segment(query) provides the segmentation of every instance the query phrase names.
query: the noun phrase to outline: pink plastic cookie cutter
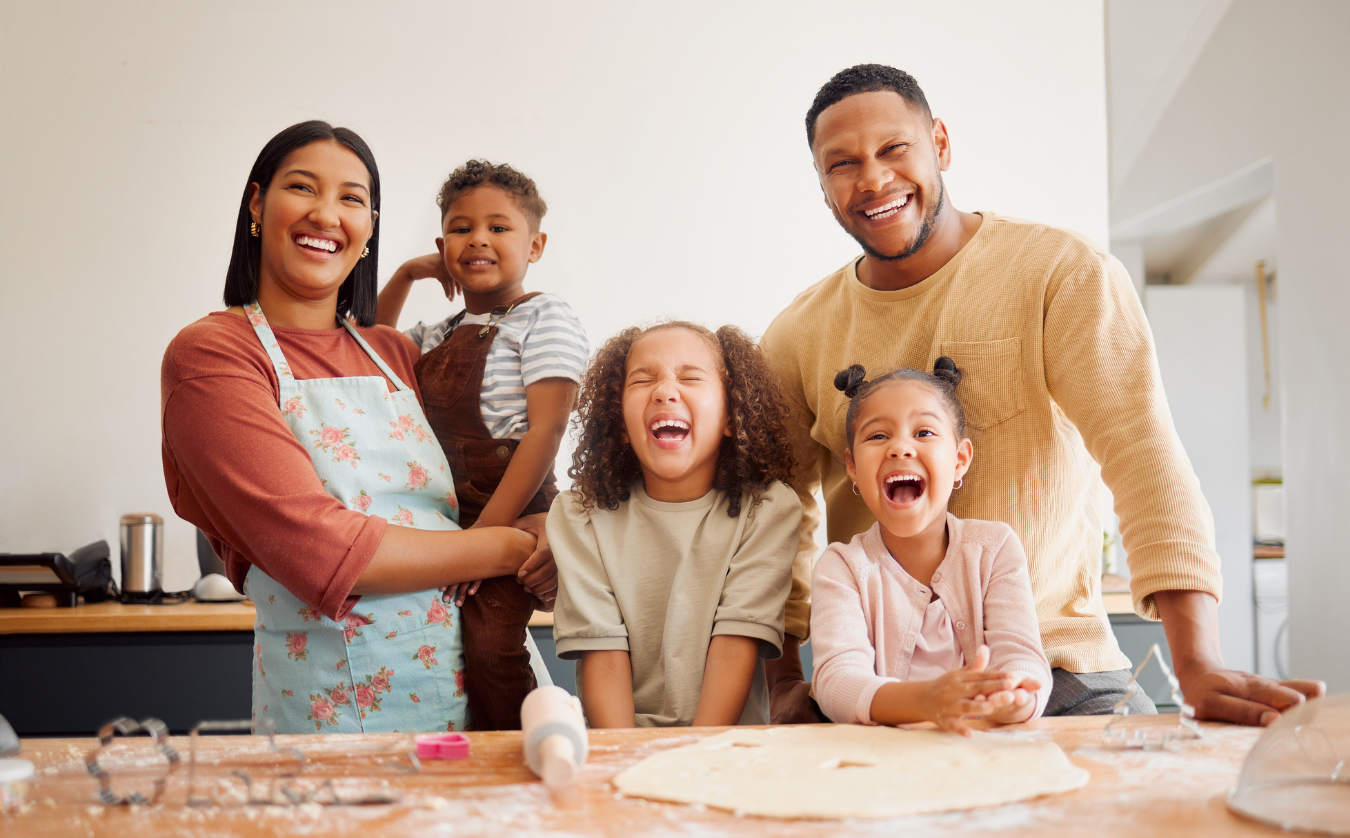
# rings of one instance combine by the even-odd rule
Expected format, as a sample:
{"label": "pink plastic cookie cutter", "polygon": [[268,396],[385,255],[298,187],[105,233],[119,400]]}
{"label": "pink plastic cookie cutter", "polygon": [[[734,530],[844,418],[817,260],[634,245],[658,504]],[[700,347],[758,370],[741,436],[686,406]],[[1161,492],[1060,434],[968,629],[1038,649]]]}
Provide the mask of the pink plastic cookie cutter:
{"label": "pink plastic cookie cutter", "polygon": [[450,760],[468,758],[470,749],[470,739],[462,733],[453,733],[422,735],[415,737],[416,752],[419,759]]}

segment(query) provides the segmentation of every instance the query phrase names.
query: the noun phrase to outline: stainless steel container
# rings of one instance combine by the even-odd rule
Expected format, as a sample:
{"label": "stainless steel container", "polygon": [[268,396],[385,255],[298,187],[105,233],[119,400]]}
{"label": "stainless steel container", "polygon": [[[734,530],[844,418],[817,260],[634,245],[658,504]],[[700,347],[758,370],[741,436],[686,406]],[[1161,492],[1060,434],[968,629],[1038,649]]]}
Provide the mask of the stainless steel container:
{"label": "stainless steel container", "polygon": [[121,591],[128,593],[149,593],[161,591],[164,546],[163,519],[158,515],[151,513],[123,515],[120,520],[121,576]]}

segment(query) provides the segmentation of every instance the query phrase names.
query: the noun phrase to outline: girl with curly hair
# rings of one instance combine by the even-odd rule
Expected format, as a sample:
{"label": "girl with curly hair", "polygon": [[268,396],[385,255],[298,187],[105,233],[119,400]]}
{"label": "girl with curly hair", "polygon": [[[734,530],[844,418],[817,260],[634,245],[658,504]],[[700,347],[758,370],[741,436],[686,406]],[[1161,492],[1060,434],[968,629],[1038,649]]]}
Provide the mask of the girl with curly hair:
{"label": "girl with curly hair", "polygon": [[592,727],[765,724],[769,721],[768,695],[761,659],[779,657],[802,506],[788,483],[792,468],[785,407],[774,375],[754,343],[736,327],[724,326],[715,333],[694,324],[677,321],[623,331],[605,343],[592,361],[581,388],[572,491],[561,494],[550,511],[547,528],[559,574],[554,633],[559,657],[577,660],[579,693]]}
{"label": "girl with curly hair", "polygon": [[856,364],[837,374],[834,385],[850,399],[845,421],[845,464],[854,489],[878,522],[846,544],[832,543],[816,563],[812,583],[814,598],[811,619],[815,666],[814,689],[821,708],[836,723],[897,724],[930,721],[957,733],[972,735],[965,720],[977,716],[996,723],[1024,722],[1043,712],[1051,687],[1050,667],[1042,647],[1025,554],[1017,535],[1006,523],[956,518],[946,510],[953,491],[961,487],[974,455],[957,389],[962,376],[950,358],[940,357],[932,374],[905,368],[866,382],[864,368]]}

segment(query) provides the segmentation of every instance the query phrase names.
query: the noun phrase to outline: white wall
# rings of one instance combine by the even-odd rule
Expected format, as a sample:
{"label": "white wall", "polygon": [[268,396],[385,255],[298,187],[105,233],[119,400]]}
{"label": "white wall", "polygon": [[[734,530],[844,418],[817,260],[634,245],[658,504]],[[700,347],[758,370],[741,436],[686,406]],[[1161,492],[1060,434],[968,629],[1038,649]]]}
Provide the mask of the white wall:
{"label": "white wall", "polygon": [[1248,457],[1248,389],[1245,290],[1236,286],[1188,285],[1146,287],[1146,310],[1156,345],[1158,362],[1176,430],[1197,475],[1214,517],[1216,543],[1223,575],[1223,594],[1218,611],[1221,649],[1227,666],[1248,671],[1255,669],[1252,575],[1251,470]]}
{"label": "white wall", "polygon": [[1350,4],[1333,0],[1235,0],[1120,191],[1112,199],[1112,217],[1128,218],[1268,157],[1274,158],[1278,259],[1278,354],[1280,358],[1284,477],[1287,505],[1291,675],[1326,680],[1332,691],[1350,691],[1350,655],[1346,655],[1344,616],[1350,581],[1344,522],[1350,505],[1350,435],[1347,424],[1350,408],[1350,287],[1344,243],[1350,224],[1350,167],[1344,163],[1344,137],[1350,134],[1350,98],[1344,95],[1343,79],[1350,78]]}
{"label": "white wall", "polygon": [[[128,0],[120,3],[7,3],[0,7],[0,116],[2,123],[0,230],[5,327],[0,334],[0,550],[68,550],[102,536],[114,544],[119,514],[150,509],[168,517],[166,587],[183,589],[196,578],[190,527],[172,516],[161,473],[158,420],[159,368],[163,349],[178,329],[218,307],[234,217],[251,161],[268,137],[292,122],[317,117],[357,129],[377,153],[383,180],[382,278],[403,259],[429,250],[439,225],[433,198],[446,172],[472,155],[510,162],[534,176],[550,206],[548,251],[527,284],[560,293],[576,307],[595,343],[626,325],[667,314],[761,331],[792,297],[856,253],[821,203],[801,122],[816,89],[838,69],[863,61],[887,62],[914,72],[954,137],[955,161],[946,181],[957,205],[1043,220],[1106,240],[1106,158],[1102,14],[1100,1],[925,3],[600,3],[291,2],[181,3]],[[417,290],[405,312],[404,324],[450,313],[431,287]]]}

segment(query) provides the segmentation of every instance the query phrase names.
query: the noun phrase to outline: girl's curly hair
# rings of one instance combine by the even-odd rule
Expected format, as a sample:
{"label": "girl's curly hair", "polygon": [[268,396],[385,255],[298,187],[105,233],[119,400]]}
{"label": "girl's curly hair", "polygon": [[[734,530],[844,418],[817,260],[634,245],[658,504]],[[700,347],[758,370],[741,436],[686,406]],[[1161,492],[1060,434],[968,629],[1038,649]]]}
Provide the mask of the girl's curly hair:
{"label": "girl's curly hair", "polygon": [[581,385],[577,416],[573,421],[577,445],[568,473],[584,507],[613,510],[629,499],[632,484],[641,474],[641,467],[631,446],[622,440],[625,429],[622,403],[627,361],[632,348],[639,339],[655,331],[678,328],[688,330],[706,340],[719,364],[732,434],[722,439],[712,488],[728,493],[728,515],[739,517],[743,495],[750,495],[752,507],[759,504],[764,490],[774,481],[789,483],[794,465],[787,428],[787,409],[775,374],[754,342],[740,329],[727,325],[715,331],[684,321],[668,321],[647,328],[631,327],[610,338],[595,355]]}

